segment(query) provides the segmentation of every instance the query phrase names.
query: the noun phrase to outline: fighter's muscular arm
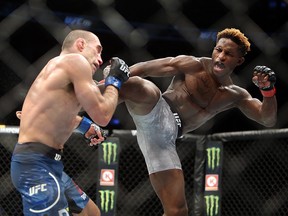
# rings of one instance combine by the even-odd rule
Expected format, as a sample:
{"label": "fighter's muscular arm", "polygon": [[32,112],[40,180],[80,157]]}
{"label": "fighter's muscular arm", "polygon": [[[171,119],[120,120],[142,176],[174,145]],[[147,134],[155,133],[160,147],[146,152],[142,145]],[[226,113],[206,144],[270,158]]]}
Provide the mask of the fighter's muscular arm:
{"label": "fighter's muscular arm", "polygon": [[92,78],[92,71],[91,67],[83,56],[75,55],[74,58],[69,59],[66,66],[72,83],[73,83],[75,93],[77,98],[84,110],[85,110],[95,123],[102,126],[106,126],[109,122],[115,110],[117,105],[118,95],[118,89],[111,85],[108,85],[102,95],[99,89],[96,85]]}
{"label": "fighter's muscular arm", "polygon": [[243,90],[244,99],[240,100],[238,104],[238,108],[249,118],[267,127],[271,127],[275,125],[277,120],[277,102],[275,94],[276,92],[274,85],[276,81],[276,77],[274,73],[271,69],[264,66],[257,66],[254,70],[253,78],[252,79],[256,86],[260,88],[263,98],[262,102],[256,98],[252,98],[250,94],[245,90]]}
{"label": "fighter's muscular arm", "polygon": [[[99,127],[96,125],[92,122],[87,130],[88,131],[81,131],[85,138],[89,140],[90,140],[90,145],[96,145],[100,143],[106,139],[106,135],[104,131]],[[85,118],[78,115],[77,115],[74,121],[74,129],[75,129],[79,128],[81,123]],[[16,115],[18,119],[22,119],[21,118],[22,111],[16,111]]]}
{"label": "fighter's muscular arm", "polygon": [[[77,115],[75,119],[74,129],[76,129],[79,125],[82,119],[82,117],[78,115]],[[22,111],[16,111],[16,113],[15,113],[18,119],[20,120],[21,118]]]}
{"label": "fighter's muscular arm", "polygon": [[275,96],[271,97],[263,97],[263,101],[262,102],[256,98],[252,98],[250,94],[247,92],[244,94],[246,95],[244,99],[240,100],[237,104],[237,106],[241,111],[244,114],[249,118],[267,127],[271,127],[275,125],[277,118],[277,105],[276,98]]}
{"label": "fighter's muscular arm", "polygon": [[131,75],[132,76],[149,77],[147,76],[155,77],[159,77],[172,76],[176,75],[180,73],[192,72],[193,70],[197,70],[201,65],[199,58],[197,58],[193,56],[179,55],[180,56],[173,57],[169,57],[157,59],[152,60],[144,62],[140,62],[135,64],[130,67]]}

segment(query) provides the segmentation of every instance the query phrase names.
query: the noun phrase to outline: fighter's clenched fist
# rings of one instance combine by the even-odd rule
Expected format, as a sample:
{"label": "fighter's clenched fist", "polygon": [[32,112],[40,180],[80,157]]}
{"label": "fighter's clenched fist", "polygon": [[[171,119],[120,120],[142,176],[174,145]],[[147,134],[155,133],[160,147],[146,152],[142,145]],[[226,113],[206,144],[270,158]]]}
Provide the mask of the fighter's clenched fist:
{"label": "fighter's clenched fist", "polygon": [[105,80],[105,86],[112,85],[118,89],[118,91],[121,87],[122,83],[126,82],[129,78],[130,74],[129,68],[125,62],[121,59],[117,57],[114,57],[110,60],[111,64],[111,65],[109,73]]}
{"label": "fighter's clenched fist", "polygon": [[272,71],[269,67],[263,66],[256,66],[254,69],[253,76],[252,80],[255,85],[259,88],[261,92],[264,97],[271,97],[275,95],[276,91],[275,86],[274,86],[276,82],[276,76],[273,70]]}

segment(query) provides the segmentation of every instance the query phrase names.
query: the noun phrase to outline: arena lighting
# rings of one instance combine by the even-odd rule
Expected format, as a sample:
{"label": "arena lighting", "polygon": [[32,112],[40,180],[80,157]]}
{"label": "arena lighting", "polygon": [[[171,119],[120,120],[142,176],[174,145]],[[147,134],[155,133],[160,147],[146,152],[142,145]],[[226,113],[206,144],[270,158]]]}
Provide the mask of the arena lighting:
{"label": "arena lighting", "polygon": [[287,8],[288,4],[287,6],[287,2],[283,1],[273,0],[269,0],[268,5],[270,9],[279,8]]}
{"label": "arena lighting", "polygon": [[63,22],[69,26],[76,26],[80,28],[88,28],[92,25],[92,21],[86,18],[74,16],[65,16],[64,20],[65,21]]}
{"label": "arena lighting", "polygon": [[111,126],[119,126],[121,122],[120,121],[118,118],[114,117],[113,117],[109,123]]}

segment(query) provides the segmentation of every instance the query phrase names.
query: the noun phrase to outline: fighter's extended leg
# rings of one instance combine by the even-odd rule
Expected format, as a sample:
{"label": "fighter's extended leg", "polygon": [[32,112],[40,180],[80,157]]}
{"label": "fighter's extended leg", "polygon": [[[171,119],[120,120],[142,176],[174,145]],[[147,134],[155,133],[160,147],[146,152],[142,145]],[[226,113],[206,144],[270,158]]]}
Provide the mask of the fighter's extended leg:
{"label": "fighter's extended leg", "polygon": [[150,175],[150,179],[151,183],[163,206],[164,210],[164,216],[188,216],[188,209],[186,201],[185,192],[185,184],[184,180],[183,171],[179,169],[173,169],[164,171],[154,173]]}
{"label": "fighter's extended leg", "polygon": [[136,76],[134,77],[130,77],[130,79],[125,83],[123,85],[120,91],[120,97],[119,101],[121,101],[125,100],[126,105],[130,107],[129,108],[134,114],[139,115],[145,115],[151,112],[151,111],[158,101],[161,93],[159,89],[155,84],[148,80]]}

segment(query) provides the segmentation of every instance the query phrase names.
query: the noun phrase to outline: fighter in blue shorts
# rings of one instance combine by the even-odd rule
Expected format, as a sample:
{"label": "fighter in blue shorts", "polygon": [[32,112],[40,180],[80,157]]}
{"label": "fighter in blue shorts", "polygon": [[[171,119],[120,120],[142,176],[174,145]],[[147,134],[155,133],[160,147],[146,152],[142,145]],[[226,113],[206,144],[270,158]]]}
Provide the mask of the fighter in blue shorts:
{"label": "fighter in blue shorts", "polygon": [[[24,145],[20,145],[17,143],[14,149],[11,164],[12,181],[17,190],[22,191],[25,195],[25,191],[21,189],[23,186],[17,182],[19,178],[19,172],[23,169],[20,167],[16,168],[22,164],[29,163],[29,154],[32,153],[37,154],[39,158],[44,157],[42,158],[52,159],[52,163],[55,159],[57,161],[61,161],[62,157],[62,151],[58,151],[48,147],[42,144],[38,146],[37,144],[32,143],[28,143]],[[75,214],[80,214],[83,210],[83,214],[90,215],[88,210],[85,209],[85,207],[89,209],[88,203],[90,203],[89,205],[93,207],[94,203],[71,178],[63,171],[61,179],[64,185],[64,193],[66,198],[68,202],[68,208],[70,213]],[[85,117],[76,116],[76,126],[81,122],[86,122],[87,126],[90,124],[90,127],[88,131],[81,131],[82,129],[76,128],[77,131],[83,134],[86,140],[90,141],[90,146],[96,145],[102,142],[102,138],[106,139],[106,135],[104,131],[90,120]],[[22,119],[21,118],[22,111],[16,111],[16,115],[18,119]],[[95,130],[101,133],[94,134]],[[22,199],[25,200],[26,198],[22,194]],[[28,156],[25,156],[25,152],[28,153]],[[23,176],[22,180],[26,178]],[[22,162],[20,162],[22,157]],[[25,170],[25,167],[22,168]],[[26,211],[24,208],[24,212]],[[34,164],[30,165],[33,166]]]}
{"label": "fighter in blue shorts", "polygon": [[[25,98],[22,109],[18,141],[15,147],[11,163],[11,175],[13,183],[23,198],[24,215],[56,216],[69,214],[68,203],[65,193],[71,195],[72,200],[79,205],[79,209],[83,208],[79,215],[100,216],[100,210],[92,200],[86,197],[84,193],[80,195],[80,199],[77,194],[72,191],[76,188],[71,179],[63,173],[63,165],[61,161],[61,151],[76,127],[84,134],[93,126],[92,122],[100,126],[106,126],[110,121],[117,107],[119,92],[122,84],[129,79],[129,69],[124,61],[116,57],[111,59],[111,69],[105,83],[105,90],[101,92],[94,81],[93,76],[103,63],[101,55],[103,49],[99,38],[91,32],[83,30],[72,30],[65,38],[59,55],[49,60],[34,80]],[[80,122],[77,116],[80,111],[85,111],[92,121],[80,117]],[[94,135],[102,134],[94,128]],[[78,200],[85,199],[82,205]]]}

